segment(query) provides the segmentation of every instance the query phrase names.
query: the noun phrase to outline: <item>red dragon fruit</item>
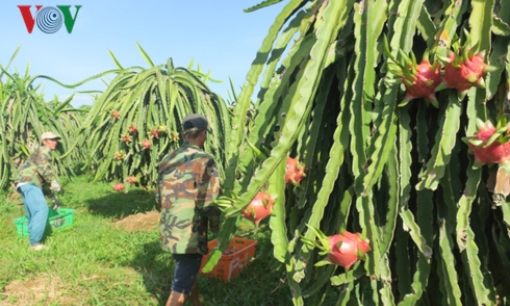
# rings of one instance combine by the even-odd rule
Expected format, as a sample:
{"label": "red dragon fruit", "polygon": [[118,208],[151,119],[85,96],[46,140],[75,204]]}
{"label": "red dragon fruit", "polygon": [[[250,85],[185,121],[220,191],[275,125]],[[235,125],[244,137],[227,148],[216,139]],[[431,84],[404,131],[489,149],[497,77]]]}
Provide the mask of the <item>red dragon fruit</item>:
{"label": "red dragon fruit", "polygon": [[314,227],[307,225],[315,235],[314,239],[301,236],[301,239],[303,243],[312,248],[318,248],[322,251],[319,252],[320,255],[326,255],[326,259],[315,263],[315,266],[321,266],[331,264],[343,266],[347,271],[354,264],[360,260],[365,259],[365,254],[370,251],[369,241],[361,238],[358,233],[353,233],[346,231],[342,233],[330,236],[326,236],[322,231]]}
{"label": "red dragon fruit", "polygon": [[151,141],[148,139],[144,139],[142,142],[142,147],[145,149],[150,149],[152,145]]}
{"label": "red dragon fruit", "polygon": [[485,52],[481,52],[473,55],[469,50],[461,55],[450,52],[445,67],[445,71],[443,79],[445,83],[445,85],[451,88],[455,88],[458,92],[463,93],[473,86],[484,86],[483,77],[484,74],[489,71],[495,71],[497,67],[490,66],[485,64],[484,59]]}
{"label": "red dragon fruit", "polygon": [[387,39],[385,37],[384,42],[385,53],[388,57],[388,71],[397,76],[399,76],[406,89],[406,96],[399,106],[404,106],[410,101],[417,98],[423,98],[432,103],[435,107],[439,107],[438,102],[435,96],[436,87],[441,83],[441,66],[437,60],[431,65],[429,58],[429,54],[426,49],[420,64],[416,64],[416,59],[413,52],[410,53],[410,57],[402,50],[398,50],[401,55],[401,59],[397,59],[392,53]]}
{"label": "red dragon fruit", "polygon": [[248,206],[246,210],[243,211],[243,216],[248,219],[251,220],[257,224],[263,219],[270,215],[272,211],[274,205],[274,201],[272,197],[268,194],[264,192],[259,192]]}
{"label": "red dragon fruit", "polygon": [[234,247],[233,248],[224,250],[223,253],[223,255],[232,255],[240,251],[240,248]]}
{"label": "red dragon fruit", "polygon": [[402,77],[402,81],[406,89],[406,96],[401,105],[403,105],[412,100],[418,98],[424,98],[430,101],[434,106],[438,107],[438,103],[435,94],[435,89],[441,82],[441,77],[440,73],[441,67],[437,61],[434,65],[431,65],[428,59],[424,57],[421,63],[415,66],[412,63],[410,66],[411,74],[403,75]]}
{"label": "red dragon fruit", "polygon": [[295,158],[287,157],[287,161],[285,177],[285,183],[287,184],[291,183],[297,186],[305,175],[304,170],[305,172],[304,164],[299,162],[297,158]]}
{"label": "red dragon fruit", "polygon": [[114,189],[119,192],[123,191],[125,187],[125,185],[121,183],[117,183],[113,185],[113,189]]}
{"label": "red dragon fruit", "polygon": [[134,134],[138,132],[138,131],[135,124],[133,122],[128,129],[130,134]]}
{"label": "red dragon fruit", "polygon": [[359,260],[364,258],[364,256],[370,249],[368,241],[360,238],[358,233],[353,233],[346,231],[344,233],[331,236],[328,237],[329,242],[330,252],[327,257],[327,260],[333,264],[342,266],[347,270],[354,264]]}
{"label": "red dragon fruit", "polygon": [[159,131],[157,127],[154,127],[151,131],[150,133],[153,138],[158,138],[159,136]]}
{"label": "red dragon fruit", "polygon": [[111,117],[115,119],[119,119],[120,117],[120,112],[118,110],[114,110],[111,114]]}
{"label": "red dragon fruit", "polygon": [[[506,126],[497,129],[490,121],[484,122],[477,120],[478,132],[474,135],[465,139],[468,145],[473,152],[475,158],[475,162],[477,166],[485,164],[499,164],[510,173],[510,141],[508,140],[501,142],[498,136],[502,136],[502,134],[510,134],[510,128]],[[488,146],[487,144],[491,138],[496,138]]]}

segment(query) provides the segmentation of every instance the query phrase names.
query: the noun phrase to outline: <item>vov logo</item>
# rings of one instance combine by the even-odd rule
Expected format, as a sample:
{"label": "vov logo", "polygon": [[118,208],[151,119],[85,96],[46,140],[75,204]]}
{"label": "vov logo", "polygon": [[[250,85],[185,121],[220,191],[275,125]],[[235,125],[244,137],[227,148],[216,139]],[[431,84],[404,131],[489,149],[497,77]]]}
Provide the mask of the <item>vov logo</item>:
{"label": "vov logo", "polygon": [[56,33],[61,27],[63,23],[64,23],[68,33],[72,33],[78,13],[82,5],[75,5],[76,11],[73,18],[70,10],[71,6],[69,5],[58,5],[55,7],[51,6],[35,5],[36,11],[35,18],[31,12],[31,5],[17,5],[20,11],[29,34],[31,34],[35,23],[43,33],[50,34]]}

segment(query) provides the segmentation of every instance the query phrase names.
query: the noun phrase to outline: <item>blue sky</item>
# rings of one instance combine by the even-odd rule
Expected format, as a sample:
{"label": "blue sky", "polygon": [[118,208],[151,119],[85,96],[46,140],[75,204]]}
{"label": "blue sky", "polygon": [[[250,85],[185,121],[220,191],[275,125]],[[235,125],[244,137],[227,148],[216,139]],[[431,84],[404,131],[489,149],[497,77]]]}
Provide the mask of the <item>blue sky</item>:
{"label": "blue sky", "polygon": [[[199,63],[205,72],[211,70],[211,77],[223,81],[222,84],[207,83],[211,89],[226,99],[229,88],[229,76],[233,80],[238,94],[253,60],[270,26],[285,4],[285,2],[251,13],[244,13],[243,9],[261,2],[261,0],[190,0],[186,1],[166,0],[133,0],[127,1],[83,0],[79,1],[63,0],[57,2],[42,0],[1,0],[0,5],[0,27],[2,31],[0,53],[0,64],[6,65],[16,48],[21,45],[20,51],[8,70],[12,73],[16,67],[22,74],[30,62],[30,75],[47,75],[67,84],[73,84],[93,75],[116,67],[106,50],[110,50],[124,67],[137,66],[148,67],[136,46],[136,42],[140,43],[156,65],[165,63],[170,56],[173,60],[175,66],[187,66],[193,58],[195,70]],[[71,14],[75,14],[75,5],[82,5],[76,18],[75,24],[71,34],[67,32],[64,25],[55,34],[45,34],[35,25],[30,35],[27,30],[18,5],[32,5],[31,12],[35,16],[35,4],[44,6],[71,5]],[[42,90],[48,99],[52,99],[55,93],[62,100],[73,92],[50,81],[42,80]],[[80,87],[76,90],[104,90],[105,86],[98,79]],[[91,98],[85,94],[78,94],[73,101],[74,106],[91,103]]]}

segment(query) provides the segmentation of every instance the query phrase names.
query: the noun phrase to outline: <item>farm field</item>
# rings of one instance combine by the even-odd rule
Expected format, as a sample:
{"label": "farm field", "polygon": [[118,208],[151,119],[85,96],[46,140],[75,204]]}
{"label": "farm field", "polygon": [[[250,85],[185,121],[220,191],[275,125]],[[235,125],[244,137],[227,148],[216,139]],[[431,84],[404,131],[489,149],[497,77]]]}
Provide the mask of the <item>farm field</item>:
{"label": "farm field", "polygon": [[[107,183],[90,183],[91,176],[80,176],[71,182],[67,181],[63,184],[63,193],[58,196],[63,207],[75,209],[74,226],[52,233],[46,240],[49,250],[36,252],[29,250],[27,237],[17,238],[13,219],[24,215],[24,209],[20,198],[15,194],[10,194],[0,205],[0,300],[1,305],[164,305],[170,291],[170,283],[173,271],[173,261],[170,255],[160,250],[158,228],[159,214],[155,208],[153,192],[140,188],[131,190],[127,193],[117,193]],[[223,283],[213,278],[199,277],[199,285],[208,305],[289,305],[288,288],[280,280],[279,274],[271,273],[272,253],[266,232],[248,236],[259,240],[254,261],[251,266],[244,269],[241,275],[227,283]],[[250,223],[246,221],[239,230],[245,231],[251,229]]]}
{"label": "farm field", "polygon": [[[71,85],[47,75],[18,74],[8,63],[0,65],[0,190],[7,192],[0,202],[0,303],[10,305],[163,305],[169,294],[173,268],[171,256],[160,250],[153,189],[161,182],[158,167],[163,157],[183,144],[188,114],[203,114],[199,146],[214,158],[222,193],[213,202],[221,212],[221,229],[216,235],[220,247],[213,250],[203,271],[211,270],[237,235],[259,241],[252,265],[228,284],[204,277],[198,280],[207,305],[371,306],[510,305],[510,61],[510,1],[372,0],[288,0],[268,30],[238,92],[233,82],[226,98],[210,89],[213,78],[192,61],[186,67],[170,58],[156,64],[138,42],[137,46],[145,66],[128,66],[108,52],[116,67]],[[64,193],[58,196],[64,207],[76,209],[75,226],[48,237],[49,251],[38,253],[28,252],[27,239],[17,239],[12,220],[24,215],[20,199],[7,191],[18,174],[20,164],[40,145],[46,130],[62,136],[51,160],[57,176],[62,179]],[[72,97],[46,101],[34,81],[43,78],[77,90],[88,81],[109,78],[108,89],[94,96],[94,104],[76,108],[71,105]],[[282,1],[267,0],[246,10],[255,11]],[[178,196],[191,194],[176,188],[171,190]],[[179,217],[170,216],[168,223],[179,224]],[[188,177],[177,171],[171,179]]]}

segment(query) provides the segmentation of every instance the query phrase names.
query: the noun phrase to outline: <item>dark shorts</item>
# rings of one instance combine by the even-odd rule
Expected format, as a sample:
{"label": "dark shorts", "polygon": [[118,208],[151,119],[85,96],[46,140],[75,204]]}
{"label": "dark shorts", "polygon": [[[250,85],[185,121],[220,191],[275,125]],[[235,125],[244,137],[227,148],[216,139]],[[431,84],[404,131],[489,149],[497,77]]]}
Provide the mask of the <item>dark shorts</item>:
{"label": "dark shorts", "polygon": [[202,259],[202,254],[172,254],[175,261],[175,266],[174,277],[172,281],[172,291],[178,292],[183,294],[190,295],[197,276],[201,265]]}

